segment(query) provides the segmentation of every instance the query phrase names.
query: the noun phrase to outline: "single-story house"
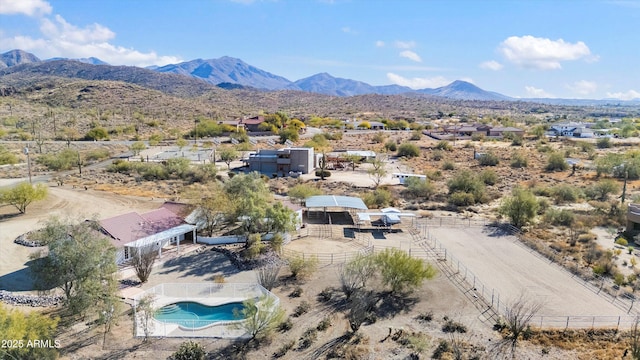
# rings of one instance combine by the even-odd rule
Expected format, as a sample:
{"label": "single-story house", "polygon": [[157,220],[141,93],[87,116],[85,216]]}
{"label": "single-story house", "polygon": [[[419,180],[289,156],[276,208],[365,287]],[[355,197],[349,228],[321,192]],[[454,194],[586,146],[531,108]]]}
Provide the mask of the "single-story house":
{"label": "single-story house", "polygon": [[503,136],[507,133],[510,133],[514,135],[522,137],[524,134],[524,130],[518,128],[512,127],[494,127],[488,130],[488,135],[491,136]]}
{"label": "single-story house", "polygon": [[259,127],[265,120],[264,116],[261,115],[250,118],[241,120],[241,122],[240,122],[245,128],[248,132],[255,132],[260,131]]}
{"label": "single-story house", "polygon": [[179,252],[180,241],[186,240],[196,242],[197,238],[195,225],[188,224],[180,217],[165,207],[160,208],[143,214],[132,212],[97,221],[101,231],[111,239],[111,243],[117,248],[116,264],[122,264],[131,259],[135,250],[146,251],[158,251],[158,256],[162,256],[162,250],[165,246],[175,244]]}
{"label": "single-story house", "polygon": [[631,232],[635,231],[636,232],[640,231],[640,204],[629,204],[627,211],[627,223],[626,228],[627,232]]}

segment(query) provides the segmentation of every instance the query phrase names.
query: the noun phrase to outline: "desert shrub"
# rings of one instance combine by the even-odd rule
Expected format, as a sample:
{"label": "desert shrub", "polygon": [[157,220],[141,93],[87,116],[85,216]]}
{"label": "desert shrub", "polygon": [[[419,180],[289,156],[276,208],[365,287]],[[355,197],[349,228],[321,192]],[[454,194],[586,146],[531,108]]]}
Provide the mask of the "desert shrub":
{"label": "desert shrub", "polygon": [[451,161],[445,161],[442,166],[443,170],[454,170],[455,168],[455,164]]}
{"label": "desert shrub", "polygon": [[546,167],[545,169],[548,171],[563,171],[568,169],[568,164],[562,154],[558,152],[553,152],[553,153],[549,155]]}
{"label": "desert shrub", "polygon": [[[382,132],[377,132],[373,137],[372,139],[374,143],[378,143],[379,144],[384,142],[386,138],[386,135]],[[395,151],[394,149],[393,151]]]}
{"label": "desert shrub", "polygon": [[513,138],[511,144],[513,146],[522,146],[523,142],[523,138],[520,136],[513,136]]}
{"label": "desert shrub", "polygon": [[274,354],[274,358],[279,358],[285,356],[289,350],[293,349],[294,345],[295,347],[296,342],[295,340],[291,340],[287,342],[285,342]]}
{"label": "desert shrub", "polygon": [[474,141],[483,141],[485,139],[485,135],[481,133],[474,133],[473,135],[472,133],[471,140]]}
{"label": "desert shrub", "polygon": [[451,347],[448,341],[444,340],[441,340],[438,345],[434,351],[432,355],[432,359],[443,359],[443,356],[448,353],[451,352]]}
{"label": "desert shrub", "polygon": [[285,332],[291,330],[293,326],[293,323],[290,317],[288,317],[278,325],[278,331],[283,332]]}
{"label": "desert shrub", "polygon": [[372,192],[368,192],[363,196],[363,200],[367,207],[372,208],[382,208],[387,206],[392,203],[392,197],[391,193],[387,190],[383,188],[378,188]]}
{"label": "desert shrub", "polygon": [[316,328],[319,331],[324,331],[328,329],[332,324],[331,318],[330,317],[326,317],[318,323],[318,324]]}
{"label": "desert shrub", "polygon": [[596,143],[597,148],[601,149],[610,148],[614,145],[612,143],[610,139],[611,138],[605,137],[597,140]]}
{"label": "desert shrub", "polygon": [[499,158],[494,154],[490,152],[480,155],[478,158],[479,164],[482,166],[496,166],[499,162]]}
{"label": "desert shrub", "polygon": [[549,224],[557,226],[569,226],[574,223],[575,217],[573,211],[564,209],[559,209],[549,208],[544,215],[544,221]]}
{"label": "desert shrub", "polygon": [[90,141],[108,139],[108,133],[106,129],[101,127],[95,127],[87,132],[84,137],[84,139]]}
{"label": "desert shrub", "polygon": [[449,141],[445,140],[441,140],[436,144],[435,148],[439,150],[450,151],[454,150],[452,145]]}
{"label": "desert shrub", "polygon": [[206,352],[200,344],[193,341],[188,341],[182,343],[179,348],[176,352],[172,354],[171,359],[174,360],[205,360]]}
{"label": "desert shrub", "polygon": [[415,140],[413,141],[420,140],[422,137],[422,133],[419,131],[414,131],[411,136],[410,139],[411,140]]}
{"label": "desert shrub", "polygon": [[328,170],[316,170],[315,172],[315,176],[318,177],[322,177],[326,178],[331,176],[331,172]]}
{"label": "desert shrub", "polygon": [[89,151],[85,156],[86,159],[90,161],[97,161],[102,160],[108,158],[110,154],[108,149],[102,148],[98,148],[100,149],[94,149]]}
{"label": "desert shrub", "polygon": [[432,196],[435,191],[435,186],[431,182],[426,179],[422,179],[415,177],[410,177],[405,180],[406,191],[405,191],[408,195],[414,198],[423,198],[427,199]]}
{"label": "desert shrub", "polygon": [[498,181],[498,176],[496,172],[488,169],[489,170],[483,170],[479,175],[480,180],[481,180],[487,185],[495,185]]}
{"label": "desert shrub", "polygon": [[61,151],[56,153],[44,154],[40,156],[36,159],[36,162],[44,166],[48,169],[53,171],[68,170],[72,168],[77,165],[78,159],[78,152],[74,150],[69,149],[65,149]]}
{"label": "desert shrub", "polygon": [[442,331],[446,333],[456,333],[454,332],[462,333],[466,333],[467,331],[467,327],[461,323],[453,321],[454,320],[450,319],[446,316],[445,315],[444,320],[445,322],[442,327]]}
{"label": "desert shrub", "polygon": [[297,285],[291,293],[290,293],[289,297],[294,298],[300,297],[302,295],[303,291],[302,287],[298,286]]}
{"label": "desert shrub", "polygon": [[585,234],[580,234],[578,237],[578,242],[583,243],[588,243],[597,239],[597,237],[595,234],[591,233],[583,233]]}
{"label": "desert shrub", "polygon": [[433,150],[432,153],[432,160],[437,161],[439,161],[443,159],[444,157],[444,152],[445,151],[437,149],[439,150]]}
{"label": "desert shrub", "polygon": [[628,246],[628,242],[625,238],[621,237],[620,237],[616,239],[615,244],[623,246]]}
{"label": "desert shrub", "polygon": [[12,164],[16,164],[19,160],[17,156],[6,148],[5,146],[1,145],[0,146],[0,165]]}
{"label": "desert shrub", "polygon": [[580,189],[574,186],[566,184],[561,184],[551,188],[551,195],[554,199],[557,204],[566,203],[571,203],[576,202],[582,197],[582,193]]}
{"label": "desert shrub", "polygon": [[318,299],[323,302],[327,302],[331,300],[333,296],[333,290],[329,287],[328,287],[324,289],[318,294]]}
{"label": "desert shrub", "polygon": [[317,329],[315,328],[310,328],[305,331],[300,339],[299,345],[299,349],[306,349],[310,347],[317,339]]}
{"label": "desert shrub", "polygon": [[397,149],[397,145],[395,141],[391,140],[390,140],[386,142],[384,146],[387,151],[395,152]]}
{"label": "desert shrub", "polygon": [[417,320],[425,322],[431,322],[433,319],[433,311],[429,311],[421,313],[416,317]]}
{"label": "desert shrub", "polygon": [[[486,201],[485,186],[483,182],[475,176],[471,171],[465,170],[457,174],[447,183],[449,190],[450,198],[450,202],[456,205],[469,205]],[[469,195],[464,195],[462,194],[471,194]]]}
{"label": "desert shrub", "polygon": [[585,194],[588,198],[602,201],[606,201],[610,194],[616,194],[620,189],[618,184],[615,180],[611,179],[602,179],[595,184],[585,189]]}
{"label": "desert shrub", "polygon": [[526,157],[520,153],[514,153],[514,154],[511,160],[510,166],[514,168],[526,168],[528,165],[528,161]]}
{"label": "desert shrub", "polygon": [[288,259],[289,268],[294,279],[304,279],[312,275],[317,269],[319,261],[315,256],[305,258],[301,257],[293,257]]}
{"label": "desert shrub", "polygon": [[582,152],[591,153],[595,148],[593,144],[585,141],[580,141],[576,143],[581,151]]}
{"label": "desert shrub", "polygon": [[302,301],[294,310],[293,315],[294,317],[298,317],[306,313],[310,310],[311,306],[309,302],[305,301]]}
{"label": "desert shrub", "polygon": [[427,178],[432,181],[437,181],[443,178],[442,173],[440,170],[430,170],[432,171],[427,171],[426,174]]}
{"label": "desert shrub", "polygon": [[406,157],[410,158],[419,156],[420,154],[420,150],[418,146],[414,144],[408,143],[403,143],[398,147],[397,152],[397,156],[400,157]]}

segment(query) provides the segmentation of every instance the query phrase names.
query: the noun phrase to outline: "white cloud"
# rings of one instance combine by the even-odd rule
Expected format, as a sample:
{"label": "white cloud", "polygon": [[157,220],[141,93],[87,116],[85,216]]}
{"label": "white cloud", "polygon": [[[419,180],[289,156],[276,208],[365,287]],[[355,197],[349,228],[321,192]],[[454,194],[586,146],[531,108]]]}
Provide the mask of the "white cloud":
{"label": "white cloud", "polygon": [[398,85],[405,86],[415,89],[431,88],[435,88],[447,85],[453,82],[441,76],[437,76],[432,78],[413,78],[409,79],[393,73],[387,73],[387,78],[393,83]]}
{"label": "white cloud", "polygon": [[59,39],[73,43],[84,44],[95,42],[104,42],[112,39],[115,37],[115,33],[109,29],[101,25],[95,23],[82,29],[65,21],[60,15],[55,15],[55,22],[54,22],[47,18],[43,19],[40,28],[41,31],[44,36],[51,39]]}
{"label": "white cloud", "polygon": [[479,66],[480,68],[489,70],[498,71],[502,69],[503,67],[503,65],[502,64],[497,62],[497,61],[492,60],[490,61],[486,61],[480,64]]}
{"label": "white cloud", "polygon": [[629,90],[626,92],[619,92],[613,93],[607,92],[607,97],[609,98],[613,98],[623,100],[627,100],[640,99],[640,92],[633,90]]}
{"label": "white cloud", "polygon": [[422,62],[422,60],[420,56],[416,53],[412,51],[408,50],[407,50],[400,52],[399,56],[406,58],[416,62]]}
{"label": "white cloud", "polygon": [[533,68],[545,70],[556,69],[561,69],[561,61],[568,61],[577,60],[583,58],[590,61],[597,61],[597,57],[592,56],[588,47],[585,43],[581,41],[574,43],[565,42],[563,39],[553,40],[545,38],[539,38],[528,35],[521,37],[513,36],[508,38],[500,44],[499,50],[507,60],[520,66],[527,68]]}
{"label": "white cloud", "polygon": [[14,48],[32,52],[42,58],[59,57],[76,58],[95,57],[114,65],[131,65],[138,66],[163,65],[181,62],[181,58],[174,56],[162,56],[153,51],[147,52],[142,52],[131,48],[127,48],[110,43],[117,35],[108,28],[99,24],[92,24],[83,28],[69,23],[58,14],[53,18],[42,18],[40,29],[43,37],[37,38],[19,35],[12,37],[3,37],[0,32],[0,48]]}
{"label": "white cloud", "polygon": [[581,80],[581,81],[574,82],[573,84],[567,85],[567,88],[580,95],[588,95],[593,93],[597,90],[598,86],[595,82],[585,80]]}
{"label": "white cloud", "polygon": [[375,42],[375,46],[378,47],[383,47],[385,46],[385,42],[383,41],[378,40],[378,41]]}
{"label": "white cloud", "polygon": [[351,28],[347,26],[343,27],[341,29],[342,32],[350,34],[357,34],[357,32]]}
{"label": "white cloud", "polygon": [[416,45],[415,41],[395,41],[394,46],[401,49],[410,49],[415,47]]}
{"label": "white cloud", "polygon": [[552,94],[548,93],[542,89],[536,88],[532,86],[525,86],[525,89],[528,95],[532,97],[539,98],[549,98],[554,97]]}
{"label": "white cloud", "polygon": [[41,0],[0,0],[0,14],[9,15],[14,15],[21,14],[29,16],[33,16],[38,15],[47,14],[51,13],[52,9],[51,5],[47,1]]}

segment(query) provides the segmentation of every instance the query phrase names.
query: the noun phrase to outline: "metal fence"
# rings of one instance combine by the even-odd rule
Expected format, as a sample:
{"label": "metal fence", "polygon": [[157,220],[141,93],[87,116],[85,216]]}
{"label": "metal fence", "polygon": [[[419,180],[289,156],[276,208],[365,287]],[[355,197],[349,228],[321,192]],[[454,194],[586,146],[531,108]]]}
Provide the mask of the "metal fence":
{"label": "metal fence", "polygon": [[286,258],[301,258],[305,260],[316,258],[320,264],[325,265],[336,264],[340,264],[345,263],[359,255],[363,255],[369,254],[373,252],[373,246],[368,246],[356,251],[336,253],[309,253],[301,252],[289,249],[282,249],[282,255]]}
{"label": "metal fence", "polygon": [[138,337],[148,336],[153,337],[203,337],[236,338],[244,336],[245,332],[237,325],[240,320],[214,322],[195,318],[173,319],[169,322],[159,321],[152,315],[147,316],[144,311],[138,311],[138,306],[143,298],[150,297],[154,314],[164,306],[184,302],[196,302],[204,305],[213,306],[220,305],[258,298],[265,296],[273,299],[273,305],[279,305],[279,299],[273,294],[260,285],[253,283],[206,284],[196,283],[165,283],[156,286],[134,297],[134,334]]}
{"label": "metal fence", "polygon": [[[485,318],[496,318],[505,313],[507,304],[496,289],[484,285],[477,276],[473,273],[457,259],[439,242],[428,231],[430,226],[467,226],[481,226],[477,224],[483,223],[487,226],[499,227],[515,237],[515,243],[527,249],[533,254],[546,260],[553,266],[557,266],[563,271],[569,271],[549,257],[543,255],[523,242],[519,230],[510,225],[486,221],[480,221],[470,222],[453,218],[433,218],[431,219],[420,219],[413,223],[415,230],[418,234],[414,236],[414,242],[429,248],[434,252],[439,266],[463,293],[478,301],[482,300],[490,308],[486,310]],[[612,295],[602,290],[605,281],[612,281],[603,277],[594,277],[595,284],[575,274],[571,273],[572,278],[590,290],[631,315],[625,316],[537,316],[532,319],[531,323],[541,327],[560,328],[614,327],[627,329],[631,328],[637,319],[638,311],[635,299]]]}

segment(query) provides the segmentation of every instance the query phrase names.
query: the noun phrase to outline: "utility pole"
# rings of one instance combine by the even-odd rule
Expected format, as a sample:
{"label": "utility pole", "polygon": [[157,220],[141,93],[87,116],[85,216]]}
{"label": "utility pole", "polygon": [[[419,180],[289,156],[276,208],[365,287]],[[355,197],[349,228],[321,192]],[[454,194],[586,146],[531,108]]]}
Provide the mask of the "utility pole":
{"label": "utility pole", "polygon": [[30,154],[28,144],[24,149],[23,151],[25,155],[27,155],[28,174],[29,182],[31,184],[32,184],[31,167],[30,158]]}

